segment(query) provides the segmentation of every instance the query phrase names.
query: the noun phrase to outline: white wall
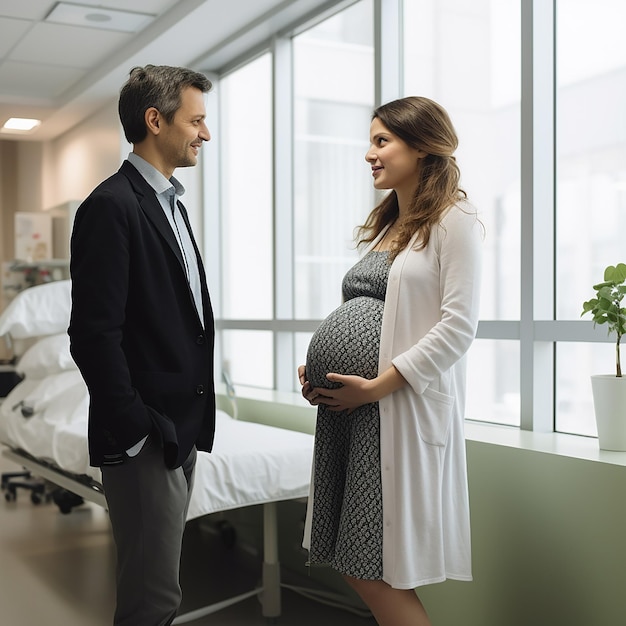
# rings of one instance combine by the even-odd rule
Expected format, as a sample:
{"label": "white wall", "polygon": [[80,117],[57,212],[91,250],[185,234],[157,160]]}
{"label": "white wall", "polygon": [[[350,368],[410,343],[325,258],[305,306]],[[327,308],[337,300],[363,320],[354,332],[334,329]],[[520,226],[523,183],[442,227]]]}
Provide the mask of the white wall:
{"label": "white wall", "polygon": [[120,146],[122,139],[116,101],[110,103],[63,135],[46,145],[43,157],[42,177],[43,191],[43,208],[49,208],[73,200],[83,200],[97,184],[115,172],[120,167]]}
{"label": "white wall", "polygon": [[43,181],[40,174],[43,168],[43,162],[44,144],[37,142],[19,142],[17,146],[17,163],[16,192],[17,206],[14,207],[15,211],[35,212],[43,209]]}

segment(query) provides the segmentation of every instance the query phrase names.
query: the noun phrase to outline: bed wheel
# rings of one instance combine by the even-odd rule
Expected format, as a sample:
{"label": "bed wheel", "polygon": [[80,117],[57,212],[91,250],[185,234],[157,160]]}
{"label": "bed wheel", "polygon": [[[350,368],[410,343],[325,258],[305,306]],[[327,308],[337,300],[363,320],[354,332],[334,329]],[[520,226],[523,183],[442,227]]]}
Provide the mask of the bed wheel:
{"label": "bed wheel", "polygon": [[14,489],[9,489],[5,494],[5,500],[8,502],[12,502],[16,500],[16,493]]}
{"label": "bed wheel", "polygon": [[62,488],[53,491],[52,498],[62,514],[69,514],[74,507],[82,505],[84,503],[84,499],[80,496]]}

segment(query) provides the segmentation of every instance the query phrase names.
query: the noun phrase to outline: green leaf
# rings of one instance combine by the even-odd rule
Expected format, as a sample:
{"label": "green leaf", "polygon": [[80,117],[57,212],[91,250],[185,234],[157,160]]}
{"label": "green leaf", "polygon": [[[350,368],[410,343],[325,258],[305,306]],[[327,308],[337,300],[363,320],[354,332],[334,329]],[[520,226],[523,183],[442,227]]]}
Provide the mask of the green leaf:
{"label": "green leaf", "polygon": [[604,276],[604,280],[619,284],[623,283],[626,279],[626,264],[622,263],[618,263],[617,266],[609,266],[605,269]]}
{"label": "green leaf", "polygon": [[612,283],[609,281],[604,281],[606,282],[599,283],[595,285],[593,285],[593,289],[596,291],[598,291],[604,287],[610,286]]}

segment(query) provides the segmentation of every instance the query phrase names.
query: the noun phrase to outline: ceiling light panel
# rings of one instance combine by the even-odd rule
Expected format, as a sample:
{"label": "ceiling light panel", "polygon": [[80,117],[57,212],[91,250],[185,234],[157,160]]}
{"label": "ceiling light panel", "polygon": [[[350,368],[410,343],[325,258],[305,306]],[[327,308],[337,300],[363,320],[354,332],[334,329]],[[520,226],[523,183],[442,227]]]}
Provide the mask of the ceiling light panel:
{"label": "ceiling light panel", "polygon": [[21,118],[9,118],[3,126],[2,128],[8,130],[27,132],[32,130],[41,124],[41,121],[37,119]]}
{"label": "ceiling light panel", "polygon": [[48,15],[44,21],[51,23],[103,29],[130,33],[139,32],[155,19],[155,15],[89,6],[59,2]]}

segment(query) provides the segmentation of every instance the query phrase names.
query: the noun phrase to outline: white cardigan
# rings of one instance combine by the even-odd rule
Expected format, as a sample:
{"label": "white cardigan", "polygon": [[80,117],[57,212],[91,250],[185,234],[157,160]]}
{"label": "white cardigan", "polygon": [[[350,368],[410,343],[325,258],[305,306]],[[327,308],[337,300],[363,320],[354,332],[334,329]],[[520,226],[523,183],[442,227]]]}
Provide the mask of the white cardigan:
{"label": "white cardigan", "polygon": [[[383,511],[383,579],[394,588],[409,589],[450,579],[471,580],[471,550],[464,425],[465,385],[465,354],[473,341],[478,324],[482,242],[482,227],[471,204],[461,203],[448,210],[440,224],[433,228],[428,246],[420,250],[414,250],[415,239],[395,258],[390,269],[383,316],[379,357],[379,374],[393,364],[409,384],[380,400],[380,434]],[[303,546],[309,547],[313,491],[312,481]]]}

